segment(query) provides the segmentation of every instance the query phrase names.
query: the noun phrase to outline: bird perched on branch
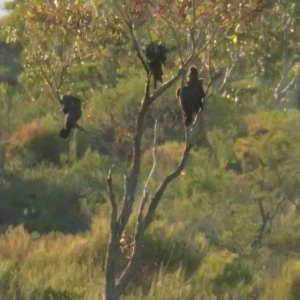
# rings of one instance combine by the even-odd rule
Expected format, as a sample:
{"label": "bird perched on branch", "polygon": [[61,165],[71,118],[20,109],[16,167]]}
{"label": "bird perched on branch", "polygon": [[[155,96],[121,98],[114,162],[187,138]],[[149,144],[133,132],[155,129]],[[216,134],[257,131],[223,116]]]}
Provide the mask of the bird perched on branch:
{"label": "bird perched on branch", "polygon": [[183,86],[177,89],[176,96],[180,102],[182,107],[184,122],[186,127],[193,123],[195,114],[196,114],[201,110],[202,112],[203,108],[203,102],[205,95],[203,88],[203,79],[198,79],[198,71],[196,67],[190,66],[187,73],[187,86]]}
{"label": "bird perched on branch", "polygon": [[165,65],[165,63],[167,59],[167,55],[168,51],[166,47],[160,43],[153,42],[147,45],[145,52],[149,66],[150,71],[153,77],[154,83],[154,88],[157,88],[157,81],[162,82],[162,77],[163,73],[162,69],[162,65]]}
{"label": "bird perched on branch", "polygon": [[62,110],[65,116],[65,121],[64,126],[61,130],[60,133],[60,137],[64,139],[68,138],[72,129],[73,128],[77,128],[81,129],[81,128],[77,123],[81,117],[82,116],[82,112],[81,108],[82,100],[77,97],[69,95],[64,95],[61,101],[60,101],[62,108]]}

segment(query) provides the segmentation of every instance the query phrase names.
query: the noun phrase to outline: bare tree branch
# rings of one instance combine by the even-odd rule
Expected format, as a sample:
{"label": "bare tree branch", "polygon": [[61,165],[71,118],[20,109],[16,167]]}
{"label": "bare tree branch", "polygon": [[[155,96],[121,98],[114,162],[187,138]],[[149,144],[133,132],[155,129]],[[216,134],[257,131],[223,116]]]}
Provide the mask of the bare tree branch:
{"label": "bare tree branch", "polygon": [[296,203],[293,199],[289,199],[289,201],[293,203],[297,208],[298,209],[300,210],[300,208],[299,204]]}
{"label": "bare tree branch", "polygon": [[287,83],[284,87],[283,80],[282,78],[281,82],[280,87],[278,85],[278,89],[276,89],[275,93],[275,97],[280,98],[284,97],[284,96],[289,90],[293,89],[295,85],[299,82],[300,76],[300,72],[298,72],[289,83]]}
{"label": "bare tree branch", "polygon": [[145,229],[149,226],[153,219],[154,214],[161,198],[165,190],[169,183],[173,181],[174,179],[180,175],[182,171],[186,164],[187,160],[189,156],[189,153],[192,147],[192,145],[189,141],[188,134],[185,136],[187,136],[184,150],[180,161],[178,165],[174,171],[165,177],[165,178],[157,190],[155,194],[152,198],[146,215],[144,221],[144,229]]}
{"label": "bare tree branch", "polygon": [[270,214],[270,219],[272,220],[275,216],[280,206],[286,199],[285,197],[281,199],[277,204],[272,214]]}
{"label": "bare tree branch", "polygon": [[142,249],[142,241],[144,233],[144,227],[143,214],[145,206],[149,198],[149,193],[147,190],[148,185],[151,178],[155,169],[157,160],[156,158],[157,146],[156,142],[157,136],[157,120],[155,120],[154,132],[153,143],[153,162],[151,170],[145,184],[143,192],[143,197],[142,197],[138,212],[136,229],[134,241],[134,247],[132,255],[128,264],[124,271],[120,277],[117,283],[116,290],[117,288],[117,293],[121,295],[122,292],[130,280],[132,275],[135,271],[138,266],[141,253]]}
{"label": "bare tree branch", "polygon": [[57,97],[61,103],[60,94],[59,96],[59,91],[63,83],[64,76],[66,71],[67,71],[67,67],[66,67],[62,65],[61,70],[59,77],[59,81],[57,85],[56,90]]}
{"label": "bare tree branch", "polygon": [[139,209],[138,218],[137,222],[135,235],[134,240],[134,247],[132,255],[128,264],[124,271],[117,282],[116,287],[116,293],[119,297],[121,295],[138,267],[140,263],[140,259],[142,251],[142,243],[145,229],[144,228],[144,223],[142,219],[142,212],[147,201],[148,197],[148,193],[145,194],[143,198]]}
{"label": "bare tree branch", "polygon": [[88,134],[90,133],[83,128],[83,127],[78,124],[75,124],[74,127],[75,128],[80,130],[86,134]]}
{"label": "bare tree branch", "polygon": [[134,44],[135,51],[137,52],[137,55],[140,60],[141,61],[146,73],[149,74],[150,71],[148,65],[143,56],[140,48],[136,38],[135,37],[134,33],[133,28],[131,25],[129,28],[130,29],[130,33],[132,40]]}
{"label": "bare tree branch", "polygon": [[121,295],[122,292],[126,287],[139,264],[139,259],[141,255],[142,249],[142,242],[144,234],[144,228],[143,213],[144,209],[149,197],[149,194],[147,190],[148,185],[156,166],[156,156],[157,146],[156,142],[157,136],[157,120],[155,120],[154,132],[153,143],[153,162],[151,170],[145,184],[141,201],[138,212],[136,229],[134,241],[134,247],[132,255],[128,264],[118,281],[116,286],[117,294]]}
{"label": "bare tree branch", "polygon": [[[131,171],[126,184],[126,189],[123,201],[123,207],[120,214],[119,213],[118,221],[120,225],[119,230],[123,231],[128,221],[133,205],[136,187],[140,171],[141,147],[141,140],[143,132],[144,118],[147,112],[151,105],[155,100],[160,95],[179,79],[180,76],[182,75],[192,59],[191,59],[185,64],[185,69],[183,68],[178,71],[178,74],[171,79],[156,90],[154,92],[151,96],[147,97],[147,92],[142,100],[142,104],[138,114],[135,127],[135,131],[133,149],[133,163]],[[149,83],[150,76],[148,77],[147,85]]]}
{"label": "bare tree branch", "polygon": [[[108,254],[106,259],[105,276],[106,281],[105,292],[106,296],[108,295],[112,296],[112,293],[116,293],[116,279],[118,268],[119,246],[120,236],[118,235],[117,224],[117,206],[113,190],[112,179],[112,171],[115,165],[113,165],[108,172],[107,183],[109,194],[109,198],[112,210],[111,213],[111,217],[110,228],[111,226],[110,234],[110,238],[108,248]],[[113,298],[117,300],[117,297]]]}
{"label": "bare tree branch", "polygon": [[59,91],[63,83],[64,78],[67,71],[74,63],[74,62],[80,58],[83,59],[87,58],[88,56],[84,57],[84,55],[76,55],[67,62],[64,63],[61,61],[62,64],[58,75],[59,79],[57,84],[55,79],[57,75],[56,70],[53,66],[49,69],[52,75],[50,79],[48,75],[44,68],[40,59],[36,57],[35,53],[31,53],[31,55],[35,62],[36,62],[38,66],[42,76],[46,82],[54,98],[59,105],[61,105],[61,97],[60,99]]}
{"label": "bare tree branch", "polygon": [[153,161],[151,170],[145,184],[144,189],[144,196],[147,192],[147,189],[149,182],[152,177],[156,166],[157,160],[156,156],[157,150],[157,142],[156,144],[157,136],[157,118],[155,121],[154,129],[153,146],[153,151],[152,155]]}
{"label": "bare tree branch", "polygon": [[107,182],[108,189],[109,193],[109,198],[112,209],[111,218],[111,225],[116,223],[117,217],[117,205],[115,200],[115,196],[113,191],[112,180],[112,171],[114,167],[114,165],[113,164],[108,173]]}
{"label": "bare tree branch", "polygon": [[149,72],[148,74],[146,83],[145,88],[145,93],[144,93],[145,95],[144,100],[148,99],[149,98],[150,90],[150,85],[151,73]]}
{"label": "bare tree branch", "polygon": [[266,222],[269,217],[269,213],[266,213],[264,209],[263,202],[261,198],[259,198],[258,200],[257,198],[258,204],[258,205],[260,213],[261,218],[263,222],[263,223],[267,223]]}
{"label": "bare tree branch", "polygon": [[151,103],[156,99],[163,93],[171,86],[182,76],[186,73],[186,71],[194,58],[195,57],[190,57],[187,61],[183,66],[183,67],[178,70],[178,72],[175,76],[155,90],[154,91],[152,95],[150,95],[149,100]]}
{"label": "bare tree branch", "polygon": [[[140,110],[139,110],[136,122],[135,129],[134,141],[133,150],[133,162],[132,169],[130,175],[127,180],[126,189],[123,201],[123,206],[118,218],[118,222],[120,225],[119,229],[122,233],[127,223],[132,209],[136,187],[140,171],[141,147],[141,140],[143,129],[144,118],[147,112],[151,105],[156,99],[179,79],[184,74],[191,63],[195,57],[195,52],[194,51],[190,57],[187,60],[183,66],[178,71],[176,75],[153,92],[153,94],[149,96],[145,93]],[[186,149],[188,149],[187,154],[192,146],[186,144]],[[185,158],[183,160],[182,170],[185,164]],[[163,191],[168,184],[168,179],[166,185],[163,189]],[[149,82],[147,80],[147,85]],[[175,176],[176,178],[179,174]],[[169,177],[172,178],[173,176]]]}
{"label": "bare tree branch", "polygon": [[144,118],[147,111],[149,107],[148,101],[145,96],[142,102],[142,105],[138,113],[135,127],[135,131],[133,147],[133,163],[131,171],[129,176],[126,182],[126,188],[123,201],[123,206],[120,214],[118,218],[118,222],[120,225],[120,231],[123,231],[128,221],[133,205],[136,187],[140,171],[141,147],[141,141],[143,130]]}

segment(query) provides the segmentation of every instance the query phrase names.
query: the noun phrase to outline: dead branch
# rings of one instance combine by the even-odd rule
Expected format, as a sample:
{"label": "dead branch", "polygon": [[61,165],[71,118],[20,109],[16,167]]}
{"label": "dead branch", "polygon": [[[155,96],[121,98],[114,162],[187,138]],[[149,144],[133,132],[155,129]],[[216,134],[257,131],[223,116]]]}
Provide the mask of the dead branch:
{"label": "dead branch", "polygon": [[[144,118],[147,112],[151,105],[155,100],[160,95],[176,82],[182,74],[184,74],[186,70],[193,58],[191,57],[186,63],[183,68],[178,71],[177,75],[172,78],[167,82],[154,91],[154,93],[148,97],[145,95],[142,101],[142,104],[138,114],[135,127],[135,131],[133,149],[133,163],[131,171],[127,181],[125,195],[124,194],[123,206],[118,218],[119,228],[122,233],[127,223],[131,213],[137,184],[140,171],[141,149],[141,142],[143,131]],[[149,76],[148,79],[147,84],[149,84],[150,78]]]}
{"label": "dead branch", "polygon": [[281,199],[277,204],[272,214],[270,214],[270,219],[272,220],[275,216],[280,206],[287,198],[285,198],[285,197]]}
{"label": "dead branch", "polygon": [[138,217],[135,234],[134,241],[134,247],[132,255],[129,262],[127,266],[121,275],[119,279],[116,284],[116,295],[120,296],[121,295],[131,279],[133,274],[134,274],[140,263],[140,259],[142,251],[142,243],[145,231],[144,222],[142,219],[142,212],[147,201],[148,197],[148,192],[143,198],[140,205]]}
{"label": "dead branch", "polygon": [[186,137],[186,141],[184,150],[181,158],[179,163],[174,171],[165,177],[165,178],[161,184],[158,188],[155,194],[152,198],[146,215],[144,221],[144,230],[150,225],[153,219],[154,214],[161,198],[166,188],[170,182],[171,182],[180,175],[187,162],[192,145],[189,140],[189,135],[187,132]]}
{"label": "dead branch", "polygon": [[138,266],[139,258],[141,254],[142,248],[142,241],[144,234],[144,226],[143,215],[144,209],[149,197],[149,193],[147,189],[149,182],[153,175],[156,165],[156,160],[157,144],[156,142],[157,138],[156,133],[157,135],[157,120],[155,120],[154,132],[153,143],[153,162],[151,170],[145,184],[143,192],[143,197],[142,197],[138,212],[136,229],[134,241],[134,247],[132,255],[128,264],[124,271],[120,277],[117,283],[116,288],[118,294],[121,294],[130,280],[132,275],[135,271]]}
{"label": "dead branch", "polygon": [[109,198],[112,209],[111,218],[111,225],[115,226],[115,224],[117,217],[117,205],[115,200],[115,196],[113,191],[112,178],[112,171],[114,167],[114,165],[113,164],[108,173],[107,179],[107,183],[109,195]]}
{"label": "dead branch", "polygon": [[[106,259],[105,274],[105,278],[106,284],[105,288],[106,300],[108,296],[111,297],[113,296],[111,295],[116,293],[116,278],[118,270],[119,247],[120,243],[120,237],[118,234],[117,213],[117,205],[115,199],[112,182],[112,171],[115,165],[113,165],[108,172],[107,183],[109,194],[109,198],[112,209],[111,213],[110,232],[110,237],[108,247],[108,252]],[[114,296],[113,299],[117,299],[119,298]]]}
{"label": "dead branch", "polygon": [[75,128],[80,130],[86,134],[88,134],[90,133],[83,128],[83,127],[78,124],[75,124],[74,127]]}
{"label": "dead branch", "polygon": [[145,96],[143,100],[146,101],[148,101],[150,92],[150,84],[151,74],[149,71],[147,78],[145,88],[145,93],[144,91]]}
{"label": "dead branch", "polygon": [[149,100],[150,104],[151,103],[154,101],[171,86],[182,76],[185,74],[188,68],[192,61],[193,61],[194,57],[189,57],[189,58],[184,65],[180,68],[175,76],[155,90],[154,91],[152,95],[150,95]]}
{"label": "dead branch", "polygon": [[149,182],[152,177],[156,166],[157,160],[156,156],[157,150],[157,118],[155,121],[154,129],[153,146],[153,150],[152,155],[153,161],[151,170],[145,184],[144,189],[144,196],[147,192],[147,189]]}
{"label": "dead branch", "polygon": [[201,113],[202,111],[200,110],[197,114],[189,130],[186,130],[187,139],[189,139],[189,142],[193,144],[196,142],[195,139],[195,138],[199,136],[199,132],[202,128],[201,127],[201,118],[203,118],[202,114]]}
{"label": "dead branch", "polygon": [[287,199],[294,204],[298,210],[300,210],[300,206],[292,199]]}

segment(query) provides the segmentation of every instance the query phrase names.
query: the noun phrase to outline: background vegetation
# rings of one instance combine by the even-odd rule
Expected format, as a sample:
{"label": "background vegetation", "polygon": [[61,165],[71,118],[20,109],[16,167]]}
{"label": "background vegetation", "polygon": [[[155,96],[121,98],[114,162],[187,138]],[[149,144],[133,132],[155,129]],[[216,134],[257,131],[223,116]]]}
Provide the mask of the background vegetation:
{"label": "background vegetation", "polygon": [[[300,33],[299,14],[300,4],[295,0],[279,0],[269,4],[267,0],[250,25],[237,25],[214,54],[211,70],[215,92],[205,106],[203,125],[205,134],[193,150],[187,168],[168,188],[152,224],[147,231],[140,268],[122,299],[213,299],[224,300],[263,299],[293,300],[300,299],[300,261],[299,206],[300,174],[299,49]],[[110,209],[105,180],[109,169],[116,158],[126,164],[130,160],[133,122],[142,95],[145,78],[128,38],[117,25],[108,31],[99,22],[95,36],[87,38],[84,31],[78,44],[79,52],[66,57],[75,60],[90,47],[84,62],[71,64],[62,91],[76,93],[84,99],[84,111],[81,123],[91,134],[75,132],[67,142],[57,138],[63,122],[61,113],[40,71],[39,63],[51,64],[51,60],[37,60],[45,51],[47,44],[35,42],[44,34],[46,42],[60,45],[60,40],[50,39],[52,11],[46,16],[36,9],[52,2],[15,0],[6,3],[10,13],[1,20],[0,62],[0,297],[5,300],[100,299],[103,290],[105,257],[108,238]],[[146,177],[151,166],[151,148],[154,118],[157,118],[158,165],[149,188],[155,189],[168,170],[172,170],[180,155],[184,132],[180,107],[175,100],[175,86],[162,95],[149,112],[145,130],[143,172]],[[178,66],[178,57],[174,50],[174,41],[166,35],[164,39],[159,35],[153,38],[163,39],[170,51],[164,78],[170,77]],[[130,220],[133,228],[125,233],[120,248],[125,264],[131,252],[134,220]],[[72,9],[75,13],[84,15],[87,22],[94,17],[79,0]],[[194,61],[208,84],[207,70],[203,64],[203,56]],[[49,32],[37,31],[34,17],[44,17],[41,22],[49,27]],[[117,199],[122,190],[122,174],[115,177]],[[91,5],[100,11],[109,1],[91,1]],[[147,43],[147,34],[140,32],[141,43]],[[64,44],[64,50],[73,48],[74,44]],[[99,135],[108,147],[99,142]],[[60,21],[67,22],[62,13]],[[178,8],[183,1],[176,1]],[[114,17],[107,13],[107,19]],[[75,38],[69,35],[69,42]]]}

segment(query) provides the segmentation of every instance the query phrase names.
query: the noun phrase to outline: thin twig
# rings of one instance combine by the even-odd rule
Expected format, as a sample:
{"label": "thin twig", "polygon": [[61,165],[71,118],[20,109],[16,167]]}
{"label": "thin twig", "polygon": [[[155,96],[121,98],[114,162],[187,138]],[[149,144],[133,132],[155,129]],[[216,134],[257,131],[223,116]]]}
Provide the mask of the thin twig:
{"label": "thin twig", "polygon": [[[113,1],[116,8],[119,12],[122,18],[129,30],[129,32],[133,45],[138,57],[140,60],[144,68],[146,73],[149,74],[150,71],[147,63],[144,58],[140,49],[140,47],[135,35],[132,22],[130,20],[130,16],[129,16],[127,11],[126,10],[127,4],[125,0],[123,0],[125,8],[125,14],[117,1]],[[127,16],[125,15],[126,13],[127,15]]]}
{"label": "thin twig", "polygon": [[152,155],[153,161],[151,170],[145,184],[144,189],[144,196],[147,192],[147,188],[150,180],[153,175],[156,166],[157,160],[157,156],[156,158],[157,150],[157,118],[155,121],[154,129],[153,146],[153,150]]}
{"label": "thin twig", "polygon": [[75,128],[80,130],[86,134],[88,134],[90,133],[83,128],[83,127],[78,124],[75,124],[74,127]]}
{"label": "thin twig", "polygon": [[31,53],[34,60],[37,64],[39,67],[41,73],[46,82],[52,93],[55,99],[59,101],[56,102],[60,105],[60,99],[58,98],[52,83],[48,77],[45,70],[44,69],[39,59],[35,57],[36,56],[32,53]]}

